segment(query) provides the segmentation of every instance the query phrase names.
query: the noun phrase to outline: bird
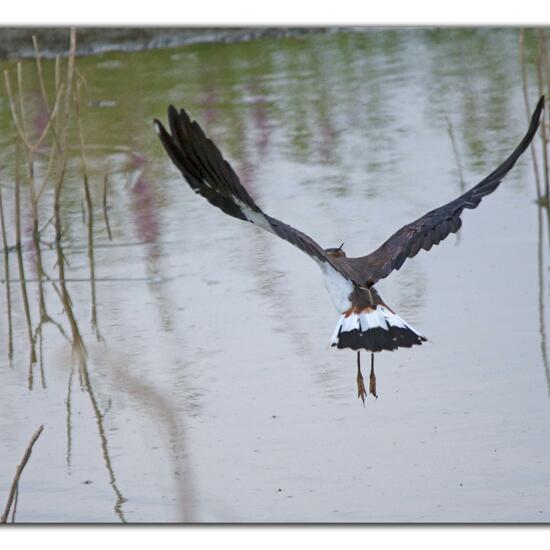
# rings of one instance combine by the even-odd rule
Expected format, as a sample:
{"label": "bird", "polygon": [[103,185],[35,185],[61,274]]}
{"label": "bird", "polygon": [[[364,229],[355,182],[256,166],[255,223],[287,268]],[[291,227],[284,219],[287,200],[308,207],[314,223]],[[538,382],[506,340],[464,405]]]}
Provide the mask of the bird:
{"label": "bird", "polygon": [[361,369],[361,350],[372,353],[368,393],[378,398],[374,366],[374,354],[383,351],[391,351],[423,344],[427,339],[422,333],[399,316],[383,299],[375,287],[378,282],[401,268],[406,259],[415,257],[421,249],[428,251],[449,235],[458,231],[462,224],[461,216],[464,210],[476,208],[484,197],[495,191],[503,179],[529,145],[537,131],[544,106],[544,96],[541,96],[532,114],[527,131],[519,144],[499,166],[481,181],[455,199],[429,212],[398,230],[374,251],[362,257],[348,257],[342,245],[325,249],[309,236],[280,220],[270,216],[259,207],[242,184],[237,175],[213,141],[207,137],[198,123],[183,109],[177,110],[172,104],[167,109],[169,132],[158,119],[154,119],[154,127],[167,154],[192,190],[229,216],[251,223],[287,241],[312,258],[320,267],[328,294],[340,315],[329,346],[339,349],[349,349],[357,353],[357,394],[364,404],[368,395]]}

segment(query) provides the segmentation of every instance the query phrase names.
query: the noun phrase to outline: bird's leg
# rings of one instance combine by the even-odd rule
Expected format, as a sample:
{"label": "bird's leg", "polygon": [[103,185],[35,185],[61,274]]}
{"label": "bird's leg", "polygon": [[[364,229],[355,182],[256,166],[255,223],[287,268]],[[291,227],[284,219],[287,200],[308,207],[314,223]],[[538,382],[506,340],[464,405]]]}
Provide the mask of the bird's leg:
{"label": "bird's leg", "polygon": [[364,380],[361,372],[360,361],[360,350],[357,353],[357,380],[358,394],[358,398],[361,398],[364,405],[367,394],[365,387]]}
{"label": "bird's leg", "polygon": [[374,395],[375,398],[378,398],[376,391],[376,378],[374,370],[374,353],[371,353],[371,365],[369,390],[370,394]]}

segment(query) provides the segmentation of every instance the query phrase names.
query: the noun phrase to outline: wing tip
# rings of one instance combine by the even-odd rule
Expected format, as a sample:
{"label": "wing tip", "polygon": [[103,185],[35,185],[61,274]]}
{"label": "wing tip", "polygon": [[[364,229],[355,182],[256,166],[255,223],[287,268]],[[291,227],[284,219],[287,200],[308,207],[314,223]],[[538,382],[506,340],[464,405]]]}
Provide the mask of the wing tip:
{"label": "wing tip", "polygon": [[155,118],[153,121],[153,124],[156,132],[158,136],[161,136],[164,129],[164,128],[162,124],[159,120]]}
{"label": "wing tip", "polygon": [[541,95],[537,103],[535,110],[533,114],[533,119],[538,120],[540,117],[540,115],[545,106],[545,94]]}

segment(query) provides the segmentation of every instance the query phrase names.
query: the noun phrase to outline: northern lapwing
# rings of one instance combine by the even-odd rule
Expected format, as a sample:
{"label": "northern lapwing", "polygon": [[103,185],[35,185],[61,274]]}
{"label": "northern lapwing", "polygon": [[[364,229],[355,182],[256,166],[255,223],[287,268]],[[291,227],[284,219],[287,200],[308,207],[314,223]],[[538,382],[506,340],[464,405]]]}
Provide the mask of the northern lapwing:
{"label": "northern lapwing", "polygon": [[374,371],[374,353],[422,344],[428,339],[387,305],[375,288],[376,283],[401,267],[407,258],[413,258],[421,249],[428,250],[461,227],[461,215],[464,209],[476,208],[484,196],[493,192],[531,142],[538,128],[545,98],[541,96],[533,113],[527,132],[517,147],[503,163],[479,183],[454,200],[428,213],[397,231],[377,249],[368,255],[354,258],[348,257],[342,247],[324,249],[307,235],[262,211],[240,182],[238,177],[212,141],[206,137],[198,123],[190,119],[187,113],[172,106],[168,107],[169,134],[159,120],[154,121],[156,130],[167,153],[192,189],[228,215],[254,224],[286,240],[310,256],[321,268],[327,290],[340,316],[330,343],[333,348],[357,350],[357,378],[358,396],[364,401],[367,394],[360,366],[360,350],[371,351],[371,366],[369,392],[376,397],[376,379]]}

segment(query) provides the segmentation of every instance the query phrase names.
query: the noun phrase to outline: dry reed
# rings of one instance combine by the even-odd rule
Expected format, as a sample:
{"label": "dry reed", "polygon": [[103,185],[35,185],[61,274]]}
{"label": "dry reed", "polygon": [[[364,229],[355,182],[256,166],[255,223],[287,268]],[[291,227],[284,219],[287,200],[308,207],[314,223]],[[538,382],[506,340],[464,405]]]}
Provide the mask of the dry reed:
{"label": "dry reed", "polygon": [[[0,523],[6,523],[13,503],[17,501],[18,491],[18,487],[21,475],[31,455],[33,447],[43,430],[43,426],[42,424],[33,435],[26,449],[22,459],[16,470],[16,473],[11,485],[10,490],[3,514],[0,518]],[[15,509],[12,516],[12,523],[15,515]]]}

